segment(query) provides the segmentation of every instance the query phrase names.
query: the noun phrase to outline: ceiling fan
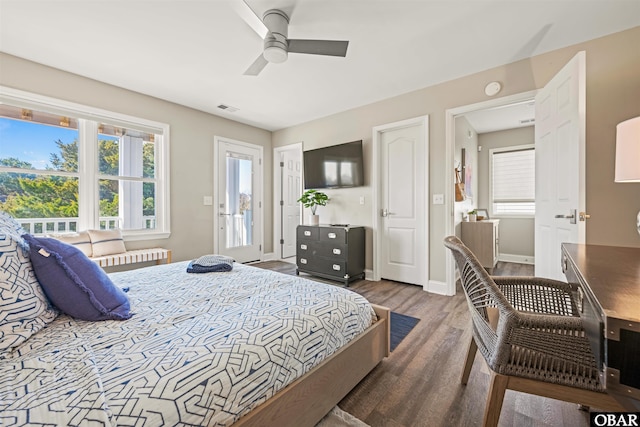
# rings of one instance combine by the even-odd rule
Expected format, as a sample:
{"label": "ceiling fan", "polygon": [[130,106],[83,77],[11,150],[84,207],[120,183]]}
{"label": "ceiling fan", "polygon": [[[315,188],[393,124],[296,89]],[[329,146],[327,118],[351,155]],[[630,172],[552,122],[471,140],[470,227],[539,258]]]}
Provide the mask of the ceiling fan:
{"label": "ceiling fan", "polygon": [[257,76],[269,62],[276,63],[286,62],[289,53],[297,53],[345,57],[349,42],[332,40],[305,40],[288,38],[288,30],[289,18],[287,14],[281,10],[275,9],[270,9],[265,12],[262,20],[257,16],[246,2],[242,0],[233,0],[235,10],[264,41],[264,50],[245,72],[244,75]]}

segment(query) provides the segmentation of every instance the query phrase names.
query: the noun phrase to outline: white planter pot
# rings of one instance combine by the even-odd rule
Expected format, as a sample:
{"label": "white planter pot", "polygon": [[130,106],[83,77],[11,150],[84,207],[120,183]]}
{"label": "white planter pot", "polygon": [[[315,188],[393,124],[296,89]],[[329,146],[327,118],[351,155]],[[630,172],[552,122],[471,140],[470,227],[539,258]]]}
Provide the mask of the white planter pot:
{"label": "white planter pot", "polygon": [[476,215],[474,214],[470,214],[468,215],[469,221],[470,222],[476,222]]}
{"label": "white planter pot", "polygon": [[319,215],[309,215],[309,224],[312,225],[319,225]]}

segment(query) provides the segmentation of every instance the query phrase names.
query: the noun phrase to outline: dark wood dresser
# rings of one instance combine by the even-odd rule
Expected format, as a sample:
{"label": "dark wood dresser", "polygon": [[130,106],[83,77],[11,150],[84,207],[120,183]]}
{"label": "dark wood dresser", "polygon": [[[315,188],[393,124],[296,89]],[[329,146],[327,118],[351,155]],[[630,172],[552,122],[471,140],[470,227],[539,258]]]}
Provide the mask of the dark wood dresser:
{"label": "dark wood dresser", "polygon": [[615,396],[630,399],[625,406],[631,405],[631,409],[640,408],[640,248],[617,247],[593,245],[562,244],[562,268],[568,282],[576,288],[575,296],[603,381],[608,392]]}
{"label": "dark wood dresser", "polygon": [[300,225],[297,229],[297,273],[302,272],[333,280],[343,281],[347,286],[351,281],[364,277],[365,259],[365,227],[358,226],[316,225],[318,226]]}

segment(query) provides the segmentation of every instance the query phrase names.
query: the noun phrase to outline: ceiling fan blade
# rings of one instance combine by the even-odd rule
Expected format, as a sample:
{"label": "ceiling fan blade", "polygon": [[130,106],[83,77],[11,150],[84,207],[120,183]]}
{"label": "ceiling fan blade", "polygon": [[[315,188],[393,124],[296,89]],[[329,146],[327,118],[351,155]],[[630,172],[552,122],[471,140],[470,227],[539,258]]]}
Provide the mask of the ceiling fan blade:
{"label": "ceiling fan blade", "polygon": [[236,12],[263,40],[265,38],[268,32],[267,28],[259,17],[255,13],[247,3],[243,0],[233,0],[231,3],[233,8]]}
{"label": "ceiling fan blade", "polygon": [[288,39],[288,52],[293,53],[298,53],[322,55],[336,56],[345,57],[349,42],[347,41],[321,40],[310,40]]}
{"label": "ceiling fan blade", "polygon": [[268,63],[268,62],[261,53],[256,59],[249,67],[245,72],[244,75],[257,76],[264,68]]}

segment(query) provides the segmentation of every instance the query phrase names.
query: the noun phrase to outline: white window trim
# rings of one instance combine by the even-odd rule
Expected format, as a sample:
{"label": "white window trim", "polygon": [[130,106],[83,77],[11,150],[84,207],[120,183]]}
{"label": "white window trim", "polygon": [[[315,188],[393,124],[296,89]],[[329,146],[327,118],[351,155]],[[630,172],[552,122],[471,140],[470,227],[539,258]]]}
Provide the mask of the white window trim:
{"label": "white window trim", "polygon": [[[155,133],[162,134],[162,144],[156,145],[156,170],[158,177],[156,189],[156,227],[155,231],[139,230],[122,230],[125,240],[132,241],[168,238],[171,234],[170,225],[170,187],[169,164],[170,128],[169,124],[149,120],[97,108],[28,92],[0,85],[0,103],[83,119],[95,121],[105,121],[125,127],[130,127]],[[83,185],[79,186],[79,197],[90,197],[97,192],[98,183],[97,144],[86,144],[89,148],[78,153],[82,165],[89,170],[78,170],[79,175],[92,178],[95,188],[90,189]],[[81,206],[79,213],[81,230],[89,228],[88,219],[93,218],[96,225],[98,221],[99,213],[96,206]],[[82,138],[97,138],[97,127],[92,123],[85,122],[84,126],[79,126],[79,132],[83,132]]]}
{"label": "white window trim", "polygon": [[519,215],[515,214],[495,214],[493,207],[493,174],[493,154],[496,153],[521,150],[535,149],[535,144],[528,144],[496,148],[489,149],[489,208],[490,218],[499,218],[503,219],[512,218],[525,219],[529,218],[533,219],[536,215],[524,214]]}

